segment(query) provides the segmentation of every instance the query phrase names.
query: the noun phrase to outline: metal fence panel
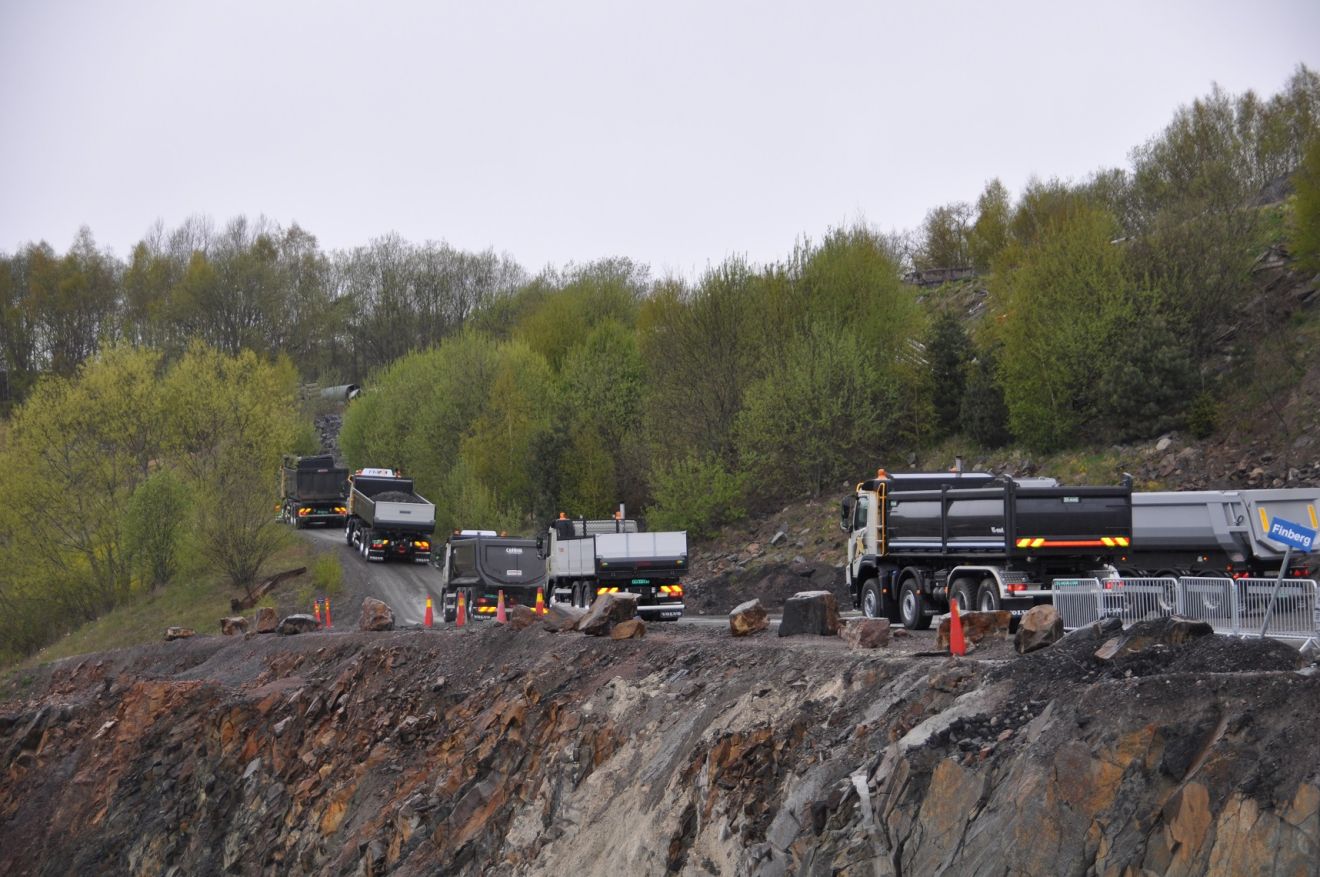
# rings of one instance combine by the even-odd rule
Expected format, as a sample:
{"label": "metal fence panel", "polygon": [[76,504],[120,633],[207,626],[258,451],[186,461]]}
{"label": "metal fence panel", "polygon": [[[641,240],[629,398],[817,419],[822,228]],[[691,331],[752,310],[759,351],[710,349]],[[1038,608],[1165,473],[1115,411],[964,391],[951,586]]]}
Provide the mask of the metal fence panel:
{"label": "metal fence panel", "polygon": [[1052,585],[1053,603],[1066,629],[1076,629],[1098,621],[1101,616],[1101,590],[1098,579],[1055,579]]}
{"label": "metal fence panel", "polygon": [[[1053,602],[1067,630],[1083,627],[1103,617],[1120,617],[1125,625],[1148,619],[1175,615],[1209,623],[1217,633],[1244,636],[1259,636],[1276,586],[1276,579],[1237,579],[1211,577],[1099,579],[1058,579],[1053,584]],[[1283,639],[1320,639],[1320,607],[1317,603],[1317,582],[1309,579],[1285,579],[1281,585],[1270,618],[1267,636]]]}

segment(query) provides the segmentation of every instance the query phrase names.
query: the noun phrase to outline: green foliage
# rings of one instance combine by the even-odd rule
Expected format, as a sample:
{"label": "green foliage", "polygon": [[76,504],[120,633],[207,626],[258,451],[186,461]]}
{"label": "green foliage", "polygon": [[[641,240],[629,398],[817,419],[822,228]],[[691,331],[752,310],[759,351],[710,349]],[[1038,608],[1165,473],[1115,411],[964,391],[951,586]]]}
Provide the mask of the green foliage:
{"label": "green foliage", "polygon": [[1107,349],[1115,354],[1098,370],[1097,400],[1103,428],[1110,437],[1122,441],[1149,437],[1177,427],[1182,421],[1185,407],[1195,384],[1196,372],[1185,338],[1149,307],[1139,306],[1117,318],[1111,330]]}
{"label": "green foliage", "polygon": [[921,240],[913,259],[915,268],[922,269],[964,267],[972,264],[972,252],[970,243],[973,222],[971,206],[962,201],[933,209],[926,215],[921,232]]}
{"label": "green foliage", "polygon": [[196,537],[197,550],[211,551],[236,584],[247,584],[269,552],[265,541],[283,534],[270,510],[277,461],[295,433],[294,372],[287,362],[269,364],[249,352],[230,358],[197,343],[169,367],[159,352],[122,345],[107,348],[81,365],[69,378],[44,378],[14,414],[7,442],[0,450],[0,489],[6,497],[0,520],[0,636],[28,652],[80,620],[91,620],[130,600],[139,585],[159,585],[180,575],[185,544]]}
{"label": "green foliage", "polygon": [[142,580],[152,587],[160,587],[171,581],[178,570],[179,546],[191,512],[187,485],[170,470],[160,470],[152,474],[134,490],[127,504],[124,521],[125,549],[133,560]]}
{"label": "green foliage", "polygon": [[1012,211],[1011,198],[1007,189],[1000,180],[994,179],[987,184],[976,205],[977,216],[968,235],[967,248],[970,262],[979,273],[987,273],[991,268],[992,262],[1007,245],[1009,240],[1009,224]]}
{"label": "green foliage", "polygon": [[311,574],[312,582],[318,594],[336,596],[343,592],[342,580],[343,576],[342,564],[337,554],[327,552],[318,554],[312,565]]}
{"label": "green foliage", "polygon": [[959,431],[966,381],[965,371],[969,356],[970,342],[962,323],[954,314],[946,311],[937,316],[928,330],[926,341],[926,357],[930,373],[931,395],[937,427],[942,434],[949,434]]}
{"label": "green foliage", "polygon": [[1193,399],[1188,411],[1187,421],[1188,427],[1194,437],[1198,439],[1206,439],[1213,435],[1218,428],[1219,412],[1219,400],[1214,394],[1208,391],[1203,391]]}
{"label": "green foliage", "polygon": [[993,348],[978,349],[966,366],[965,388],[960,415],[961,431],[978,444],[987,448],[998,448],[1008,444],[1012,437],[1008,424],[1008,412],[999,380],[996,354]]}
{"label": "green foliage", "polygon": [[686,530],[691,539],[711,537],[720,526],[741,519],[746,513],[744,501],[745,477],[728,470],[713,454],[702,457],[689,455],[655,471],[652,476],[653,503],[647,511],[648,524],[652,530]]}
{"label": "green foliage", "polygon": [[1301,166],[1293,177],[1295,192],[1293,211],[1292,248],[1301,266],[1308,271],[1320,272],[1320,136],[1315,136],[1307,148]]}
{"label": "green foliage", "polygon": [[1128,283],[1123,270],[1122,251],[1110,244],[1115,235],[1115,223],[1109,213],[1083,205],[1075,205],[1039,231],[1037,241],[1023,249],[1013,270],[997,276],[992,290],[1005,314],[1002,330],[1004,344],[1001,375],[1013,433],[1036,450],[1047,451],[1067,446],[1079,439],[1083,426],[1097,414],[1098,372],[1111,353],[1105,345],[1122,305]]}
{"label": "green foliage", "polygon": [[788,344],[781,360],[772,364],[765,377],[750,387],[736,426],[743,472],[753,475],[752,491],[764,495],[770,490],[818,492],[856,467],[857,462],[894,449],[895,426],[901,417],[894,383],[881,369],[878,361],[850,332],[837,333],[815,325]]}

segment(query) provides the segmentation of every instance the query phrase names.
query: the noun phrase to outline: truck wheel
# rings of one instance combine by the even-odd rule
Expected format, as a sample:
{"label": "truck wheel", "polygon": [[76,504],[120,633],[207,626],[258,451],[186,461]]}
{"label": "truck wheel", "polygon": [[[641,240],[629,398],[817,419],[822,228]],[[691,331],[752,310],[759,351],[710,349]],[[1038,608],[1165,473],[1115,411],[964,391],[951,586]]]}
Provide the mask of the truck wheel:
{"label": "truck wheel", "polygon": [[932,619],[923,612],[923,602],[914,579],[910,578],[904,581],[900,593],[899,607],[901,620],[905,628],[912,630],[923,630],[928,629]]}
{"label": "truck wheel", "polygon": [[881,618],[881,610],[882,599],[878,583],[873,579],[867,581],[863,587],[861,599],[861,609],[865,618]]}
{"label": "truck wheel", "polygon": [[347,523],[345,525],[345,544],[352,547],[353,541],[353,533],[351,525]]}
{"label": "truck wheel", "polygon": [[441,612],[441,616],[444,623],[452,623],[456,621],[457,615],[457,611],[456,602],[451,605],[449,595],[447,589],[442,589],[440,594]]}
{"label": "truck wheel", "polygon": [[1001,601],[996,581],[990,577],[982,581],[978,593],[976,606],[979,611],[998,611],[1001,605]]}
{"label": "truck wheel", "polygon": [[964,579],[960,579],[955,585],[951,593],[951,597],[957,600],[960,611],[969,611],[978,606],[975,589],[971,581]]}

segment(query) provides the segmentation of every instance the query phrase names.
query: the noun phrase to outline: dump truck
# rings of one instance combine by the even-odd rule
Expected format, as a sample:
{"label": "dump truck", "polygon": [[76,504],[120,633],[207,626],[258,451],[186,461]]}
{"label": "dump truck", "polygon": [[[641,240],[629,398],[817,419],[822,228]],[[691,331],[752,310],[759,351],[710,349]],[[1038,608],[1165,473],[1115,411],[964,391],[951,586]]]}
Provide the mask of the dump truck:
{"label": "dump truck", "polygon": [[677,620],[684,612],[683,578],[688,568],[687,535],[684,531],[646,532],[637,520],[626,518],[623,506],[611,519],[570,518],[562,513],[537,540],[539,553],[545,562],[548,594],[552,600],[582,608],[589,606],[599,594],[607,592],[629,592],[639,595],[638,614],[646,620]]}
{"label": "dump truck", "polygon": [[311,456],[285,455],[281,472],[281,519],[300,529],[312,523],[342,525],[347,514],[348,470],[335,464],[333,456],[326,454]]}
{"label": "dump truck", "polygon": [[415,492],[412,479],[403,477],[397,470],[384,468],[363,468],[351,475],[345,530],[345,543],[356,548],[367,561],[381,562],[393,560],[427,563],[431,560],[431,540],[435,527],[435,506]]}
{"label": "dump truck", "polygon": [[440,599],[442,618],[449,623],[456,620],[459,593],[463,595],[467,613],[474,618],[490,618],[497,614],[499,596],[503,593],[506,609],[517,604],[535,608],[538,592],[545,600],[546,566],[537,549],[536,540],[497,534],[494,530],[458,530],[451,536],[436,559],[436,564],[441,570],[441,592]]}
{"label": "dump truck", "polygon": [[[1140,492],[1133,493],[1133,548],[1118,559],[1119,570],[1128,575],[1164,577],[1276,577],[1283,561],[1285,547],[1268,539],[1271,519],[1279,517],[1316,529],[1320,507],[1320,488],[1285,489]],[[1286,576],[1308,578],[1320,564],[1318,555],[1295,553]]]}
{"label": "dump truck", "polygon": [[845,578],[854,606],[868,616],[901,621],[908,629],[926,629],[935,615],[948,611],[949,598],[956,598],[960,607],[1009,611],[1018,616],[1037,604],[1050,602],[1055,579],[1117,578],[1114,562],[1133,547],[1131,479],[1119,486],[1065,487],[1050,479],[1021,479],[965,472],[889,473],[880,468],[875,477],[861,482],[842,502],[840,526],[847,534]]}

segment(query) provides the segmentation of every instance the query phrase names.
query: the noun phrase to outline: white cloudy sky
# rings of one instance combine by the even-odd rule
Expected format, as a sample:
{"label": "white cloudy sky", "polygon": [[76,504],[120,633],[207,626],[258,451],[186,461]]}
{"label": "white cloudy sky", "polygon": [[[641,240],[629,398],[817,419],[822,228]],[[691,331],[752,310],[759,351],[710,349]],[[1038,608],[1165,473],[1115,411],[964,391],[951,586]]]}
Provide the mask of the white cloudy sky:
{"label": "white cloudy sky", "polygon": [[1126,161],[1129,150],[1161,129],[1176,108],[1220,84],[1230,91],[1275,92],[1299,63],[1320,68],[1320,3],[1315,0],[1040,2],[721,2],[714,0],[555,2],[340,2],[336,0],[0,1],[0,253],[41,238],[63,251],[82,224],[122,257],[158,217],[170,227],[199,212],[222,221],[239,213],[303,225],[329,249],[358,245],[386,232],[509,253],[530,268],[619,254],[686,275],[736,252],[760,262],[783,258],[797,237],[860,218],[886,230],[914,227],[932,205],[973,198],[996,175],[1016,193],[1031,175],[1077,178]]}

